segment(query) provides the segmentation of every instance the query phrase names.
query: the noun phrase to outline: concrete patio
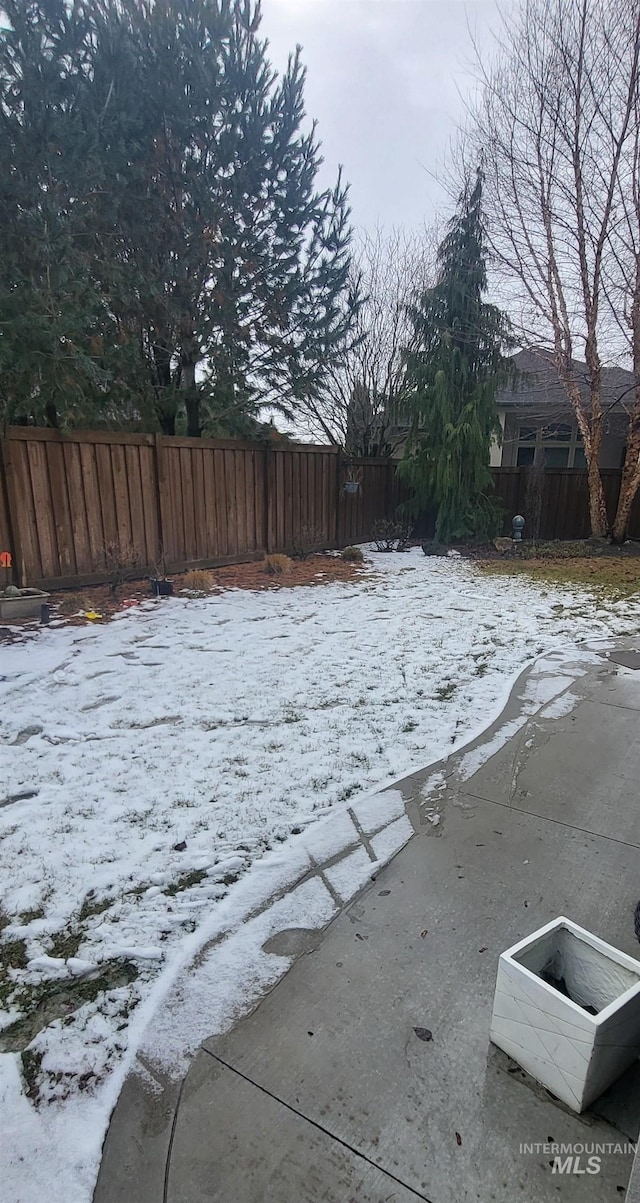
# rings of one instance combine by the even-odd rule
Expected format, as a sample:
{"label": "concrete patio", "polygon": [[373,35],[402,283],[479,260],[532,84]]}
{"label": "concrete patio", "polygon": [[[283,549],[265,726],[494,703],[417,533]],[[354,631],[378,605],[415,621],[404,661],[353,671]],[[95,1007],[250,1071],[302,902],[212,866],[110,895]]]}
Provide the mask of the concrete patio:
{"label": "concrete patio", "polygon": [[[633,911],[640,894],[640,658],[631,639],[613,652],[576,650],[547,660],[521,676],[499,721],[471,746],[393,786],[401,790],[415,835],[322,933],[283,932],[278,940],[300,954],[289,972],[255,1010],[224,1036],[203,1043],[182,1085],[133,1073],[125,1085],[107,1137],[94,1203],[320,1203],[386,1203],[532,1200],[605,1201],[624,1199],[634,1159],[628,1150],[604,1153],[598,1174],[556,1174],[547,1146],[635,1143],[640,1125],[640,1077],[637,1064],[583,1115],[573,1114],[488,1042],[498,955],[557,915],[565,915],[635,958],[640,951],[633,932]],[[631,1184],[627,1198],[640,1198]]]}

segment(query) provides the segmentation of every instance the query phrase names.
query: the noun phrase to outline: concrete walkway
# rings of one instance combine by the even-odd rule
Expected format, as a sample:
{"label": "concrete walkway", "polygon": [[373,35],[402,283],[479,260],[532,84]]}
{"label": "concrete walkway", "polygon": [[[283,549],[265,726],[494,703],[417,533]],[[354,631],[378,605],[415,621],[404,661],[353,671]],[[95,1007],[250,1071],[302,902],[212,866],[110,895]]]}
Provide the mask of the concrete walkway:
{"label": "concrete walkway", "polygon": [[160,1080],[151,1090],[140,1072],[129,1077],[116,1108],[105,1147],[94,1203],[407,1203],[414,1199],[432,1203],[620,1200],[625,1195],[633,1160],[628,1151],[605,1154],[598,1176],[552,1174],[547,1144],[635,1142],[640,1124],[640,1077],[635,1066],[586,1113],[577,1117],[522,1072],[488,1040],[498,953],[558,915],[565,915],[635,957],[640,954],[633,932],[633,910],[640,894],[640,659],[631,640],[613,654],[576,652],[543,660],[521,677],[500,720],[472,746],[398,784],[416,834],[321,934],[309,933],[306,950],[258,1008],[223,1037],[204,1042],[182,1084]]}

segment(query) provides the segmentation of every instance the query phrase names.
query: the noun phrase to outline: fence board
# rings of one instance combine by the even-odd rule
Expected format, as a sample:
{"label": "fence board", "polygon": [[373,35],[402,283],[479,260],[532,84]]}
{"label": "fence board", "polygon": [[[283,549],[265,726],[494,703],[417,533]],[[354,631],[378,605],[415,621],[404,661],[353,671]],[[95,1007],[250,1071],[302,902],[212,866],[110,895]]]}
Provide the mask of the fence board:
{"label": "fence board", "polygon": [[7,442],[3,442],[0,448],[0,461],[2,465],[2,473],[0,481],[0,553],[9,552],[13,560],[11,569],[0,569],[0,588],[10,583],[15,583],[20,573],[20,566],[18,562],[18,553],[10,520],[9,479],[11,468],[8,462]]}
{"label": "fence board", "polygon": [[105,540],[102,506],[101,506],[97,463],[95,446],[88,443],[79,445],[80,468],[82,480],[82,492],[77,495],[78,507],[84,506],[86,515],[89,549],[88,562],[81,572],[89,573],[98,571],[103,564]]}
{"label": "fence board", "polygon": [[99,555],[104,557],[104,547],[115,547],[118,539],[118,530],[114,491],[113,468],[111,454],[111,447],[102,443],[97,443],[94,449],[97,473],[97,482],[99,494],[98,504],[101,510],[104,543]]}
{"label": "fence board", "polygon": [[15,552],[19,555],[18,578],[22,585],[29,583],[32,576],[38,578],[42,576],[42,566],[29,464],[27,444],[13,444],[7,441],[5,454],[8,470],[6,481],[6,488],[10,509],[9,524],[19,545]]}
{"label": "fence board", "polygon": [[43,575],[53,577],[60,575],[56,539],[55,525],[50,488],[46,444],[34,443],[27,445],[28,468],[33,494],[33,502],[39,549],[39,555]]}
{"label": "fence board", "polygon": [[71,518],[71,536],[73,544],[76,575],[91,570],[91,553],[80,456],[80,446],[76,443],[63,444],[62,450],[69,500],[72,511]]}
{"label": "fence board", "polygon": [[229,553],[227,532],[228,528],[227,509],[227,498],[224,454],[222,450],[214,450],[215,470],[216,510],[217,515],[218,555],[226,557]]}
{"label": "fence board", "polygon": [[277,457],[268,447],[265,452],[265,486],[266,532],[265,551],[272,552],[277,547],[278,531],[278,514],[276,503],[277,466],[276,465]]}

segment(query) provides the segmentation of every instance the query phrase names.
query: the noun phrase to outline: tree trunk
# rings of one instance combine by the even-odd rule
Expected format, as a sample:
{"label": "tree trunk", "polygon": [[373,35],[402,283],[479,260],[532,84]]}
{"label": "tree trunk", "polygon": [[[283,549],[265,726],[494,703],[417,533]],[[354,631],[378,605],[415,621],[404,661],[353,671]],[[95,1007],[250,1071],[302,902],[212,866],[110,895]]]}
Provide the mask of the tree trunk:
{"label": "tree trunk", "polygon": [[175,436],[175,412],[158,411],[157,412],[158,419],[161,429],[163,435],[171,436]]}
{"label": "tree trunk", "polygon": [[636,386],[637,397],[629,427],[629,431],[619,497],[612,533],[614,543],[622,543],[626,536],[629,518],[632,505],[640,485],[640,387]]}
{"label": "tree trunk", "polygon": [[157,335],[151,343],[152,360],[154,371],[154,409],[163,435],[175,436],[175,430],[177,406],[173,385],[171,364],[172,356],[170,342],[167,335]]}
{"label": "tree trunk", "polygon": [[182,332],[181,371],[181,387],[184,392],[184,398],[187,421],[187,437],[200,438],[202,433],[202,428],[200,420],[200,398],[196,381],[196,364],[198,353],[196,341],[190,329]]}
{"label": "tree trunk", "polygon": [[[589,372],[590,384],[590,444],[587,455],[591,535],[595,538],[605,538],[609,532],[609,525],[603,484],[600,469],[600,461],[603,421],[601,398],[601,364],[596,343],[595,325],[587,337],[585,349],[585,358]],[[588,321],[595,322],[594,318],[590,316]],[[588,304],[585,300],[585,307],[588,312]]]}
{"label": "tree trunk", "polygon": [[607,514],[605,497],[599,463],[599,441],[598,450],[589,460],[588,465],[589,510],[592,538],[605,538],[609,531],[609,523]]}
{"label": "tree trunk", "polygon": [[45,408],[45,418],[47,427],[58,429],[59,425],[57,409],[55,403],[52,401],[47,401]]}
{"label": "tree trunk", "polygon": [[592,538],[606,538],[609,532],[609,521],[607,513],[605,496],[600,467],[600,456],[602,437],[602,415],[600,411],[599,396],[595,401],[595,406],[592,398],[592,413],[588,439],[583,435],[583,439],[588,471],[589,509],[590,516],[591,534]]}
{"label": "tree trunk", "polygon": [[196,389],[187,395],[185,399],[185,404],[187,420],[187,437],[200,438],[202,434],[202,428],[200,422],[200,398]]}
{"label": "tree trunk", "polygon": [[591,413],[587,413],[578,384],[575,378],[569,349],[568,355],[556,356],[556,361],[562,381],[575,414],[579,430],[582,436],[588,472],[589,511],[590,517],[591,536],[595,538],[605,538],[609,532],[609,525],[603,484],[600,469],[600,456],[602,437],[602,418],[600,392],[600,371],[598,363],[594,364],[591,376],[590,401]]}
{"label": "tree trunk", "polygon": [[614,543],[622,543],[626,536],[631,507],[640,486],[640,250],[637,254],[631,321],[632,334],[633,366],[635,381],[635,391],[634,404],[629,420],[626,450],[617,509],[612,531]]}

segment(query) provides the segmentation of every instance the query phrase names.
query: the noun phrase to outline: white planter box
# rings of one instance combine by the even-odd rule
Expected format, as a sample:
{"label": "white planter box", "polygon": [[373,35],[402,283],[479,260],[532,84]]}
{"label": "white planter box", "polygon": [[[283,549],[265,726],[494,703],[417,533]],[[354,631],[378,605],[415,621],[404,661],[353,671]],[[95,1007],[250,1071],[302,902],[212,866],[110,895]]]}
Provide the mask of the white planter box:
{"label": "white planter box", "polygon": [[[491,1028],[491,1040],[573,1110],[580,1113],[640,1056],[640,963],[561,916],[500,955]],[[552,976],[560,988],[543,979]]]}
{"label": "white planter box", "polygon": [[46,592],[35,592],[31,594],[21,594],[17,596],[0,597],[0,620],[11,622],[15,620],[40,617],[42,604],[46,602],[50,595]]}

